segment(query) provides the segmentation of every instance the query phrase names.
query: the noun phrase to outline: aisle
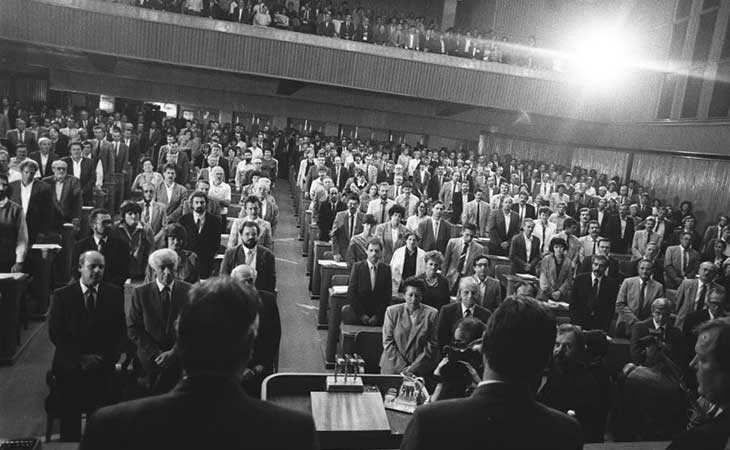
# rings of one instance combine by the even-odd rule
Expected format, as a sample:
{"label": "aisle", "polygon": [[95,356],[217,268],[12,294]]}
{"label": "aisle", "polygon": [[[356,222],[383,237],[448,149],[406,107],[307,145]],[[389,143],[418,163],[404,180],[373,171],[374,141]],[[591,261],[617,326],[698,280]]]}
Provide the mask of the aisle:
{"label": "aisle", "polygon": [[274,250],[276,258],[278,301],[282,324],[282,337],[280,349],[279,372],[322,372],[324,368],[322,348],[327,334],[323,331],[318,331],[316,327],[317,313],[317,302],[312,300],[307,289],[309,280],[305,273],[305,258],[301,256],[302,243],[298,238],[297,219],[294,215],[293,205],[288,184],[286,180],[278,180],[273,192],[279,207],[279,216],[275,239]]}

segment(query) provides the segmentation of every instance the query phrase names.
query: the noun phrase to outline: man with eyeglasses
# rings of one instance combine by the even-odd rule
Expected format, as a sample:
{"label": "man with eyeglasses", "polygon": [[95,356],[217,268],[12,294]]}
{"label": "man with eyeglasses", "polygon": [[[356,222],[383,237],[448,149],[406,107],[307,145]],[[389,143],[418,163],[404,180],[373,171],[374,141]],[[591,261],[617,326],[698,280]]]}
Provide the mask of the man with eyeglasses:
{"label": "man with eyeglasses", "polygon": [[281,335],[281,321],[275,295],[270,292],[256,289],[257,270],[249,265],[241,264],[233,269],[230,276],[258,293],[261,303],[259,311],[259,322],[258,333],[254,345],[253,354],[243,375],[243,388],[251,395],[260,396],[260,390],[263,379],[274,372],[278,365],[278,358]]}
{"label": "man with eyeglasses", "polygon": [[[469,277],[460,280],[457,296],[458,301],[447,304],[441,307],[438,320],[437,332],[439,349],[451,342],[454,328],[459,321],[464,318],[473,317],[486,323],[491,314],[490,310],[478,304],[480,293],[480,289],[478,284],[473,277]],[[481,262],[483,260],[478,260],[477,263]]]}
{"label": "man with eyeglasses", "polygon": [[52,164],[53,175],[42,179],[42,181],[46,183],[51,187],[52,193],[52,199],[57,221],[56,225],[58,233],[63,223],[71,223],[77,227],[80,221],[82,201],[82,194],[79,180],[75,177],[67,175],[68,164],[62,160],[55,160]]}
{"label": "man with eyeglasses", "polygon": [[148,226],[156,236],[168,222],[166,211],[166,205],[160,202],[154,200],[155,196],[155,186],[151,183],[144,183],[142,186],[142,199],[138,203],[142,209],[140,221],[144,226]]}

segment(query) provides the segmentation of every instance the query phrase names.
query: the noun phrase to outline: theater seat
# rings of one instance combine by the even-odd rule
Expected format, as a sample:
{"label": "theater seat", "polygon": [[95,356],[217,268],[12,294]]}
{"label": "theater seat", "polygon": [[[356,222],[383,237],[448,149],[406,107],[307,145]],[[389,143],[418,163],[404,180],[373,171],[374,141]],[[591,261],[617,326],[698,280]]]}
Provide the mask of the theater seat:
{"label": "theater seat", "polygon": [[357,353],[365,360],[365,373],[380,373],[379,361],[383,350],[382,341],[382,331],[378,333],[371,331],[360,331],[355,336],[355,353]]}
{"label": "theater seat", "polygon": [[339,274],[341,275],[334,275],[331,282],[332,286],[344,286],[348,285],[349,279],[349,275],[345,275]]}

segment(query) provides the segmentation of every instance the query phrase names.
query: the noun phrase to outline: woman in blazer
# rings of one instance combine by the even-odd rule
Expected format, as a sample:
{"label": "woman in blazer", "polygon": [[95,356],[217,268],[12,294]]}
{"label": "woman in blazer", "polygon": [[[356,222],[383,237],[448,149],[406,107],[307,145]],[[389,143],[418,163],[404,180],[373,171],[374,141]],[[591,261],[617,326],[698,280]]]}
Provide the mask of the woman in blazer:
{"label": "woman in blazer", "polygon": [[567,302],[570,298],[572,287],[572,279],[574,271],[574,266],[565,253],[567,245],[564,239],[560,238],[553,238],[550,244],[550,253],[543,258],[542,262],[540,278],[540,291],[537,298],[544,301],[549,300]]}
{"label": "woman in blazer", "polygon": [[383,327],[383,351],[380,361],[381,373],[389,374],[411,373],[422,377],[432,372],[438,357],[437,338],[437,310],[421,302],[425,287],[425,283],[419,279],[412,277],[404,281],[405,291],[405,303],[389,306],[386,311]]}

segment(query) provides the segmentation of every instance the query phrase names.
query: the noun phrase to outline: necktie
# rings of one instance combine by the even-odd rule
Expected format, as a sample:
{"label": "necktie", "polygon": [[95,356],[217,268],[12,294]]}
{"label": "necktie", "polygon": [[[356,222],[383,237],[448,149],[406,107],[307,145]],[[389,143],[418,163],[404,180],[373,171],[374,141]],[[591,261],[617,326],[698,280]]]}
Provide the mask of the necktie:
{"label": "necktie", "polygon": [[597,299],[598,297],[599,282],[599,278],[595,278],[593,282],[592,290],[594,299]]}
{"label": "necktie", "polygon": [[410,194],[407,198],[406,196],[405,206],[404,206],[406,211],[406,215],[409,216],[409,210],[410,198]]}
{"label": "necktie", "polygon": [[682,247],[681,250],[681,275],[684,277],[686,273],[686,262],[685,251]]}
{"label": "necktie", "polygon": [[481,235],[480,220],[480,202],[478,201],[475,203],[477,204],[476,219],[476,223],[477,231],[478,235]]}
{"label": "necktie", "polygon": [[523,222],[525,218],[525,210],[526,210],[525,206],[521,206],[520,209],[520,221]]}
{"label": "necktie", "polygon": [[544,252],[545,245],[546,231],[546,224],[543,224],[542,227],[542,233],[541,248],[541,252]]}
{"label": "necktie", "polygon": [[381,203],[381,219],[380,223],[384,223],[385,221],[386,206],[386,202],[384,199]]}
{"label": "necktie", "polygon": [[24,143],[24,131],[21,131],[20,134],[19,142],[22,143]]}
{"label": "necktie", "polygon": [[642,281],[641,282],[640,286],[639,299],[639,308],[643,308],[643,307],[645,300],[645,292],[646,282]]}
{"label": "necktie", "polygon": [[196,227],[198,231],[199,234],[202,230],[203,223],[202,219],[198,218],[196,220]]}
{"label": "necktie", "polygon": [[699,295],[695,309],[696,311],[703,310],[705,305],[705,298],[706,294],[707,286],[704,282],[700,288]]}
{"label": "necktie", "polygon": [[150,207],[149,203],[145,202],[145,205],[143,217],[143,223],[148,224],[149,224],[151,220],[150,213]]}
{"label": "necktie", "polygon": [[466,259],[466,255],[468,251],[469,247],[469,245],[465,244],[463,244],[463,248],[459,258],[458,265],[457,269],[460,274],[463,273],[464,268]]}
{"label": "necktie", "polygon": [[647,238],[646,243],[647,245],[650,241],[651,242],[652,231],[650,230],[648,230],[647,234]]}
{"label": "necktie", "polygon": [[590,254],[595,254],[596,252],[596,247],[597,243],[596,239],[593,239],[593,246],[592,253]]}
{"label": "necktie", "polygon": [[374,291],[375,289],[376,273],[376,269],[374,265],[370,265],[369,267],[370,271],[370,277],[371,287],[371,291]]}
{"label": "necktie", "polygon": [[115,155],[118,156],[119,152],[119,142],[117,142],[119,141],[115,142]]}
{"label": "necktie", "polygon": [[350,214],[348,239],[351,239],[353,235],[354,231],[354,222],[355,216],[354,214]]}
{"label": "necktie", "polygon": [[162,319],[165,326],[166,327],[169,321],[170,307],[170,288],[166,285],[161,292],[161,299]]}
{"label": "necktie", "polygon": [[96,305],[96,292],[95,288],[88,288],[85,295],[85,300],[87,315],[90,320],[92,318],[95,311]]}
{"label": "necktie", "polygon": [[106,241],[104,240],[100,240],[98,244],[98,251],[103,254],[105,249]]}
{"label": "necktie", "polygon": [[252,260],[253,260],[254,250],[252,249],[247,249],[246,252],[246,264],[250,266],[251,266]]}
{"label": "necktie", "polygon": [[464,312],[464,317],[467,318],[472,316],[472,314],[471,309],[466,309]]}
{"label": "necktie", "polygon": [[435,221],[434,224],[434,240],[437,241],[438,239],[438,235],[440,224],[440,222],[439,221]]}

